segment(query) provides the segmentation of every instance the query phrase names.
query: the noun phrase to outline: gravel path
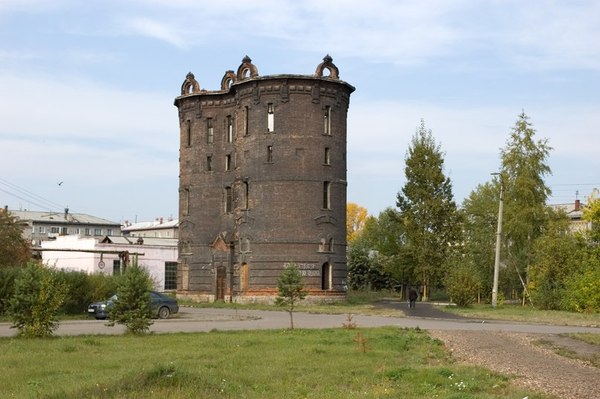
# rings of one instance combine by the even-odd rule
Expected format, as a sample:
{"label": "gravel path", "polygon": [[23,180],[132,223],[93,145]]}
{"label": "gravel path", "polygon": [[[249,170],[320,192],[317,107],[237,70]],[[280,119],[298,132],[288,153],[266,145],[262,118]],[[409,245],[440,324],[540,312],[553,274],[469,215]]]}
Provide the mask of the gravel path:
{"label": "gravel path", "polygon": [[570,359],[560,356],[549,350],[537,346],[531,343],[541,337],[537,334],[508,332],[474,331],[432,330],[430,335],[443,341],[456,359],[467,364],[483,366],[500,373],[512,376],[515,383],[525,387],[566,399],[586,398],[591,399],[600,399],[600,369],[588,365],[581,361]]}

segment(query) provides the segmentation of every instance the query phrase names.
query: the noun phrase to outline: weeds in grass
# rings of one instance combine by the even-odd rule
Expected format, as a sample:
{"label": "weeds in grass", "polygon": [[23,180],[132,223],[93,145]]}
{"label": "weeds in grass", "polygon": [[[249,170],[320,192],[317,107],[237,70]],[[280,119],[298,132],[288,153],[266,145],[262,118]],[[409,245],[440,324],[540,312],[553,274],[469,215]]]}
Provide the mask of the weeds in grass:
{"label": "weeds in grass", "polygon": [[354,329],[358,326],[357,325],[353,320],[353,315],[350,313],[347,314],[346,323],[342,323],[343,328],[348,329]]}
{"label": "weeds in grass", "polygon": [[[313,330],[226,331],[192,334],[156,334],[143,337],[117,336],[69,337],[47,340],[0,339],[0,369],[3,397],[58,399],[62,398],[121,399],[144,398],[243,398],[247,399],[304,398],[342,399],[351,398],[471,398],[494,399],[507,398],[544,398],[511,386],[507,378],[491,373],[486,369],[458,365],[437,341],[430,338],[426,331],[388,327],[364,330],[331,329]],[[355,348],[361,345],[368,349],[358,355]],[[352,340],[361,336],[363,344]]]}
{"label": "weeds in grass", "polygon": [[357,343],[358,347],[358,350],[364,353],[365,353],[370,349],[368,345],[368,339],[363,336],[359,331],[353,341]]}

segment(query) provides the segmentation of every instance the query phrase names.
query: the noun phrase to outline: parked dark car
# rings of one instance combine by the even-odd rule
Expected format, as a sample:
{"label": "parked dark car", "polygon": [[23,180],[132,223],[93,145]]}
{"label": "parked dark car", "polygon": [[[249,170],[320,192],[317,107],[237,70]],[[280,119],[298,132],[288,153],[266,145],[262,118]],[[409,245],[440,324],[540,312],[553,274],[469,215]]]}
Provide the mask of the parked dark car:
{"label": "parked dark car", "polygon": [[[150,306],[153,316],[162,319],[166,319],[172,314],[178,313],[179,307],[176,299],[154,291],[149,292],[151,299]],[[117,295],[113,295],[108,300],[93,303],[88,306],[88,314],[98,319],[104,319],[108,318],[108,313],[110,308],[117,299]]]}

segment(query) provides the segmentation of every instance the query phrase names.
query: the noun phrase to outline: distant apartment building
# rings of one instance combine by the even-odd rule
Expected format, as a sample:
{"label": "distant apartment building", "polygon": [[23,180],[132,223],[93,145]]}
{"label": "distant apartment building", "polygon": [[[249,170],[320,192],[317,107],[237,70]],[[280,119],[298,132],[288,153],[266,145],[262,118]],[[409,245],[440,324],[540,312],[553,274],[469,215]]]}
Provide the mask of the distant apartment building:
{"label": "distant apartment building", "polygon": [[564,212],[570,221],[569,228],[571,232],[582,232],[591,229],[591,223],[583,219],[583,208],[586,206],[578,199],[573,202],[562,204],[553,204],[549,206],[555,210]]}
{"label": "distant apartment building", "polygon": [[40,247],[41,243],[45,241],[56,240],[59,236],[76,235],[84,237],[99,237],[121,235],[121,224],[101,218],[81,213],[70,213],[68,209],[63,212],[19,210],[7,210],[11,215],[16,218],[23,227],[23,236],[31,243],[33,248]]}
{"label": "distant apartment building", "polygon": [[126,220],[121,227],[121,231],[124,236],[141,237],[166,238],[178,238],[179,236],[178,232],[179,224],[178,219],[168,218],[169,219],[158,218],[150,222],[141,222],[131,223]]}

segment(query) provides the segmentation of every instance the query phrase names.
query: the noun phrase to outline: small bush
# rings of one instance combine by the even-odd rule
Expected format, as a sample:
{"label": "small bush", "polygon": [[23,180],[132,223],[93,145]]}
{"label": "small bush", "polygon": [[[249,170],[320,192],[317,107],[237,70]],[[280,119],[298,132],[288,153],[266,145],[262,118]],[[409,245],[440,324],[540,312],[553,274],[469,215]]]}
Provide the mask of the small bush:
{"label": "small bush", "polygon": [[481,280],[476,270],[469,265],[456,265],[449,273],[446,279],[446,285],[449,297],[458,307],[467,307],[477,300],[477,294],[481,288]]}
{"label": "small bush", "polygon": [[135,264],[129,267],[118,281],[117,293],[117,299],[114,303],[109,312],[109,325],[114,326],[116,323],[125,325],[128,333],[137,334],[142,334],[148,331],[153,322],[151,318],[150,303],[151,300],[149,292],[152,288],[152,281],[146,269]]}
{"label": "small bush", "polygon": [[15,281],[14,294],[9,303],[9,314],[13,322],[13,326],[19,330],[19,335],[27,337],[44,337],[51,336],[58,325],[57,315],[60,308],[63,304],[67,293],[67,287],[59,277],[56,271],[31,261]]}

